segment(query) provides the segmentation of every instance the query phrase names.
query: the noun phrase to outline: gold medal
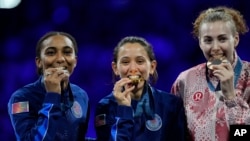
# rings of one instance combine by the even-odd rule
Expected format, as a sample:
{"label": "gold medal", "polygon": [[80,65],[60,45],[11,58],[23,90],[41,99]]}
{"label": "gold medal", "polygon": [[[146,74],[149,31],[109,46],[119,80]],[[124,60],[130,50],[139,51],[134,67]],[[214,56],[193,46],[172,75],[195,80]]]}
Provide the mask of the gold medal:
{"label": "gold medal", "polygon": [[207,67],[212,70],[213,70],[213,65],[218,65],[222,63],[223,62],[227,62],[226,57],[224,56],[222,57],[213,57],[209,59],[207,63]]}
{"label": "gold medal", "polygon": [[137,75],[130,75],[128,78],[133,81],[132,82],[131,81],[132,85],[136,85],[143,80],[142,79],[142,78]]}

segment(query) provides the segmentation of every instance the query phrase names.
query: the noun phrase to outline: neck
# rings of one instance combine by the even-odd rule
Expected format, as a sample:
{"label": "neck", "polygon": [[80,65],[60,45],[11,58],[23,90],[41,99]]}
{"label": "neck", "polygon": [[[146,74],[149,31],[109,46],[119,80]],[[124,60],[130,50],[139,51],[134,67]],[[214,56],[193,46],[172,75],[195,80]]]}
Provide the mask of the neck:
{"label": "neck", "polygon": [[138,89],[138,87],[137,85],[133,91],[132,90],[131,98],[134,100],[140,100],[144,92],[144,88],[146,92],[146,86],[144,85],[147,85],[145,81],[143,84],[142,82],[142,84]]}
{"label": "neck", "polygon": [[142,95],[143,89],[142,87],[142,89],[138,89],[132,92],[131,97],[133,100],[140,100]]}

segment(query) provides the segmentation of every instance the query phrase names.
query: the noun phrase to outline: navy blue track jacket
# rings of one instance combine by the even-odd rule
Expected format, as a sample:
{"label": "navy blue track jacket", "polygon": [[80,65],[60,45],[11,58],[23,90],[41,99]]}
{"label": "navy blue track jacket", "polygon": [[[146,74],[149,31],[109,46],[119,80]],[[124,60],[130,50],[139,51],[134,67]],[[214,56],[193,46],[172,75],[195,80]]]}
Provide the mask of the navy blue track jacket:
{"label": "navy blue track jacket", "polygon": [[64,92],[63,94],[51,93],[46,93],[46,91],[43,82],[43,78],[42,76],[35,82],[27,85],[19,89],[13,93],[9,101],[8,106],[8,110],[15,133],[16,137],[18,141],[80,141],[84,141],[85,135],[87,131],[88,126],[89,114],[89,99],[86,92],[82,89],[76,85],[70,83],[70,87],[73,95],[73,100],[70,100],[69,91]]}
{"label": "navy blue track jacket", "polygon": [[[97,106],[95,116],[95,127],[98,141],[185,141],[187,138],[187,129],[186,118],[182,100],[180,98],[173,95],[149,86],[149,104],[140,109],[142,109],[142,115],[136,116],[137,107],[140,102],[132,100],[132,106],[122,106],[118,105],[112,93],[101,100]],[[148,102],[141,102],[145,104]],[[152,116],[150,119],[150,112]],[[146,110],[149,108],[150,110]]]}

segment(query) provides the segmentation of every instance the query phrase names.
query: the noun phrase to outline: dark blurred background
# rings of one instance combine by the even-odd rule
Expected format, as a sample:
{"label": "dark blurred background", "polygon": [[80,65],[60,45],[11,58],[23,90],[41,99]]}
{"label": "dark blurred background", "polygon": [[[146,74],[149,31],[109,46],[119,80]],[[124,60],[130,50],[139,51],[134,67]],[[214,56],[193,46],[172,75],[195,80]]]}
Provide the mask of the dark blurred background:
{"label": "dark blurred background", "polygon": [[[36,80],[38,77],[35,72],[35,46],[40,37],[48,31],[55,30],[67,32],[71,34],[76,38],[79,47],[78,62],[77,66],[71,80],[86,90],[90,98],[91,108],[91,119],[89,125],[88,137],[96,137],[94,130],[94,113],[96,104],[101,98],[110,93],[113,87],[111,65],[113,49],[121,38],[131,35],[135,35],[144,37],[153,45],[158,63],[157,69],[159,75],[159,79],[155,87],[169,92],[172,84],[181,71],[205,61],[202,53],[199,48],[198,43],[191,35],[192,29],[192,23],[198,15],[200,11],[209,7],[223,5],[235,8],[241,11],[249,26],[250,20],[250,1],[242,0],[211,0],[207,1],[195,0],[22,0],[18,6],[12,9],[0,9],[0,59],[1,63],[0,76],[0,90],[1,94],[0,103],[0,140],[15,140],[13,129],[7,111],[7,103],[12,93],[17,89]],[[247,47],[249,46],[250,32],[241,37],[240,43],[237,49],[242,59],[250,61],[249,50]],[[2,3],[0,1],[0,8]]]}

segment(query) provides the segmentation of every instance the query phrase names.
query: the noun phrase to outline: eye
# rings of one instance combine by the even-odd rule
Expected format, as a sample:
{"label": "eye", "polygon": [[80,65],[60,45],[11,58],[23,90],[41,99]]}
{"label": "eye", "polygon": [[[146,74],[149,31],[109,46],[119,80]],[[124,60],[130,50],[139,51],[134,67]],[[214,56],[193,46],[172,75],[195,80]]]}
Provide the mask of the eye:
{"label": "eye", "polygon": [[140,59],[138,60],[137,61],[138,64],[142,64],[146,61],[144,59]]}
{"label": "eye", "polygon": [[220,42],[224,42],[228,39],[225,37],[220,37],[219,40]]}
{"label": "eye", "polygon": [[63,54],[69,55],[73,54],[73,51],[71,50],[67,50],[63,52],[65,53]]}
{"label": "eye", "polygon": [[206,43],[206,44],[210,44],[212,41],[212,39],[210,38],[206,38],[202,41]]}
{"label": "eye", "polygon": [[63,52],[65,55],[72,55],[73,53],[73,49],[68,47],[64,49]]}
{"label": "eye", "polygon": [[125,60],[120,62],[122,63],[120,64],[128,64],[130,62]]}
{"label": "eye", "polygon": [[138,57],[136,60],[137,64],[142,64],[147,60],[143,57]]}
{"label": "eye", "polygon": [[45,54],[49,56],[52,56],[57,52],[53,49],[47,49],[45,53]]}

